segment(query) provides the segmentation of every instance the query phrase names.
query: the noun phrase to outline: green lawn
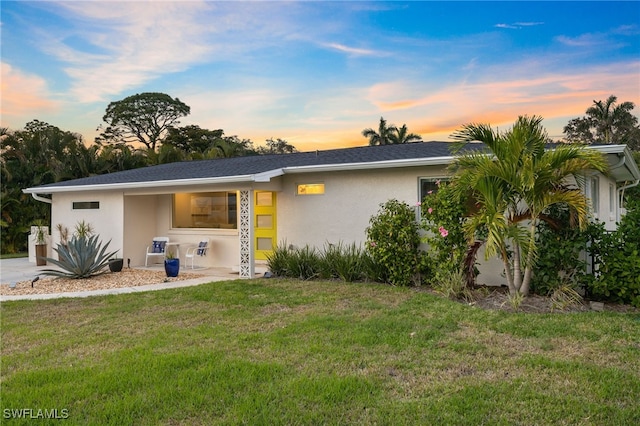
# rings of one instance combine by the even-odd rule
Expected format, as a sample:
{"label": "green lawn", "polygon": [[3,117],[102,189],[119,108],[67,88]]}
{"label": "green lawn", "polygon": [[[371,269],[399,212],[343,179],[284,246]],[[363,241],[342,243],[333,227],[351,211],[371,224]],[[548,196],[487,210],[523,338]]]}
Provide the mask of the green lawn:
{"label": "green lawn", "polygon": [[640,314],[595,313],[559,314],[516,314],[484,310],[448,301],[418,290],[370,284],[260,280],[215,283],[189,288],[125,295],[46,301],[4,302],[1,311],[1,403],[3,424],[32,424],[34,419],[8,420],[14,410],[30,416],[47,415],[36,410],[56,410],[67,418],[63,424],[209,425],[214,424],[286,425],[329,424],[388,424],[621,425],[640,424]]}

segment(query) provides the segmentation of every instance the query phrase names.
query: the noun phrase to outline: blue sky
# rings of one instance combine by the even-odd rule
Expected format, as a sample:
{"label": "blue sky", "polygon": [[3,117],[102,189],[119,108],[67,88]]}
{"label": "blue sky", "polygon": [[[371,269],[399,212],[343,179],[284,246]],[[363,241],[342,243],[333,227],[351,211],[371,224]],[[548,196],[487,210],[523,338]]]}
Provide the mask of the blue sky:
{"label": "blue sky", "polygon": [[1,1],[1,126],[18,130],[34,118],[83,135],[91,143],[108,103],[140,92],[164,92],[189,104],[192,113],[181,121],[182,125],[193,124],[250,139],[260,146],[268,138],[283,138],[302,150],[320,149],[368,144],[360,132],[367,127],[376,128],[381,116],[394,125],[406,125],[425,140],[447,140],[451,133],[465,123],[481,122],[505,129],[520,115],[542,115],[550,136],[559,138],[568,120],[582,115],[594,100],[605,99],[612,94],[637,104],[635,114],[640,112],[640,2],[444,2],[382,1],[328,2],[99,1],[19,2]]}

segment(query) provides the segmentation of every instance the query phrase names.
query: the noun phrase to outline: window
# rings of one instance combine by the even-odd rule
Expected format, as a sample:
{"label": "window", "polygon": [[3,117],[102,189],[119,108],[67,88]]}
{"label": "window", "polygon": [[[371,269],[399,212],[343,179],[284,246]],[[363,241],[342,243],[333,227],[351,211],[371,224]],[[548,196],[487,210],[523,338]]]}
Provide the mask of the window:
{"label": "window", "polygon": [[616,204],[615,187],[614,185],[610,183],[609,186],[609,208],[610,218],[611,220],[615,219]]}
{"label": "window", "polygon": [[419,183],[419,201],[422,202],[427,195],[437,191],[439,187],[440,181],[445,182],[449,178],[435,178],[420,178]]}
{"label": "window", "polygon": [[297,184],[297,195],[320,195],[325,193],[325,187],[324,183],[314,183],[310,184]]}
{"label": "window", "polygon": [[589,194],[594,215],[598,216],[599,210],[599,181],[598,177],[591,177],[589,180]]}
{"label": "window", "polygon": [[173,220],[172,224],[174,228],[208,228],[237,229],[237,196],[236,192],[205,192],[201,193],[176,193],[173,197]]}
{"label": "window", "polygon": [[81,202],[73,202],[72,205],[72,210],[89,209],[99,209],[101,204],[97,201],[92,201],[90,202],[85,201]]}

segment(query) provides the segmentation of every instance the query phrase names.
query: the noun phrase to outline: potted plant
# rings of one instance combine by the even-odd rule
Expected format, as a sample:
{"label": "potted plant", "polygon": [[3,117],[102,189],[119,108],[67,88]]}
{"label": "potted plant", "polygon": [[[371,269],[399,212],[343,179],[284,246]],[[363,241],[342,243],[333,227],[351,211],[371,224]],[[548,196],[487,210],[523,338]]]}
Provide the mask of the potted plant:
{"label": "potted plant", "polygon": [[82,220],[83,221],[78,221],[76,225],[75,226],[75,230],[74,235],[77,237],[83,237],[88,238],[94,234],[94,230],[92,225],[89,223]]}
{"label": "potted plant", "polygon": [[123,258],[113,257],[115,258],[110,259],[108,265],[109,263],[109,270],[112,272],[121,272],[121,271],[123,267]]}
{"label": "potted plant", "polygon": [[165,272],[167,277],[177,277],[179,272],[180,263],[179,258],[175,257],[172,251],[168,251],[166,257],[164,261]]}
{"label": "potted plant", "polygon": [[35,253],[37,266],[43,266],[47,264],[46,259],[47,255],[46,232],[46,228],[40,224],[37,224],[36,235]]}

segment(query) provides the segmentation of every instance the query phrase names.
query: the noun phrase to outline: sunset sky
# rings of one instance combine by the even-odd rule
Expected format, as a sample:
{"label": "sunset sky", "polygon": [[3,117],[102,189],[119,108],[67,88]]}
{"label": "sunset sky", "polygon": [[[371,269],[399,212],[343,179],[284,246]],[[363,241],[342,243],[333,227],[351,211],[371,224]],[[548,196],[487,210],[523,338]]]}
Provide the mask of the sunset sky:
{"label": "sunset sky", "polygon": [[261,146],[267,138],[282,138],[301,150],[324,149],[368,144],[360,132],[367,127],[377,128],[381,115],[391,124],[406,125],[425,140],[449,140],[449,135],[464,123],[481,122],[505,129],[520,115],[541,115],[550,136],[559,139],[568,120],[582,115],[594,100],[603,100],[612,94],[638,105],[633,113],[640,114],[640,2],[468,2],[356,1],[352,2],[76,1],[45,2],[1,1],[1,126],[17,131],[34,118],[83,135],[87,142],[92,142],[108,103],[141,92],[164,92],[190,105],[191,113],[180,125],[195,124],[208,129],[220,129]]}

